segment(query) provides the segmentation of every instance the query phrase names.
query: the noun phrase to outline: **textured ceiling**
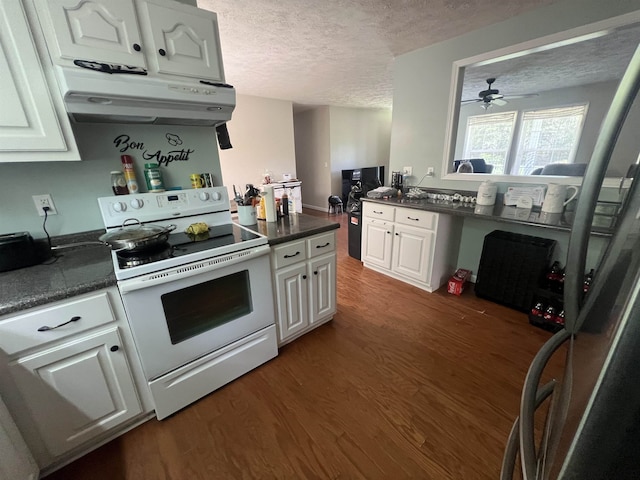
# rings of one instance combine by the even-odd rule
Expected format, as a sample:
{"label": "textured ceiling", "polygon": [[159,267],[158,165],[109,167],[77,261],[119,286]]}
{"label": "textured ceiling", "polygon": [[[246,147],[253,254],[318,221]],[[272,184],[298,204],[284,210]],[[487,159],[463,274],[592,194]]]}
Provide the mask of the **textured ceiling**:
{"label": "textured ceiling", "polygon": [[298,105],[324,105],[358,107],[390,107],[392,102],[392,62],[394,57],[512,17],[529,10],[553,3],[557,0],[315,0],[198,0],[198,7],[217,12],[226,78],[241,94],[289,100]]}

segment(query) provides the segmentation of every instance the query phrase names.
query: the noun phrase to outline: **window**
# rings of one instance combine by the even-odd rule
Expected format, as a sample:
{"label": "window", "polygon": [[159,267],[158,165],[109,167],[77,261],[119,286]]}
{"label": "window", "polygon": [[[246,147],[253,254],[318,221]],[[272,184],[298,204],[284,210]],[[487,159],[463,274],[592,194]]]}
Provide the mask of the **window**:
{"label": "window", "polygon": [[[552,163],[573,163],[587,110],[587,104],[573,106],[524,111],[518,120],[516,111],[472,116],[468,117],[464,147],[464,158],[483,158],[486,163],[493,165],[493,174],[529,175],[535,170]],[[513,148],[515,132],[517,132],[517,148]]]}
{"label": "window", "polygon": [[512,173],[519,175],[529,175],[535,170],[552,163],[573,163],[587,109],[587,104],[575,106],[527,111],[523,113],[515,164],[512,169]]}
{"label": "window", "polygon": [[472,116],[468,118],[464,148],[464,158],[483,158],[487,164],[493,165],[493,174],[505,174],[508,157],[511,146],[516,118],[516,111],[492,114]]}

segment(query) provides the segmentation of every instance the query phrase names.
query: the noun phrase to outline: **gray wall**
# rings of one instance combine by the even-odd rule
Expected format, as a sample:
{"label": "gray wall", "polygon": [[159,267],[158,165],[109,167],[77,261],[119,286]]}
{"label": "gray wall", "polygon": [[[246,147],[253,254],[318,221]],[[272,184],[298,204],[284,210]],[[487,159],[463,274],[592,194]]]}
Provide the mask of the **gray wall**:
{"label": "gray wall", "polygon": [[[599,0],[565,0],[512,18],[506,21],[398,57],[394,64],[394,92],[390,164],[390,170],[397,170],[406,164],[414,167],[414,179],[419,180],[425,175],[428,167],[433,167],[436,173],[434,178],[425,177],[420,186],[466,190],[477,190],[479,182],[469,182],[445,180],[440,179],[445,146],[445,135],[453,62],[459,60],[600,20],[637,10],[639,6],[637,0],[624,0],[613,2],[603,2]],[[478,245],[482,245],[484,235],[495,229],[506,229],[505,225],[494,222],[476,223],[465,221],[458,265],[476,271],[479,261]],[[566,250],[567,234],[559,234],[561,243],[556,255],[562,255]],[[533,229],[533,235],[548,236],[545,230]]]}
{"label": "gray wall", "polygon": [[[133,157],[139,184],[144,193],[144,163],[156,160],[145,160],[143,154],[150,156],[160,151],[163,156],[173,151],[189,151],[188,160],[174,161],[161,167],[166,186],[190,187],[189,178],[190,173],[212,172],[220,186],[222,180],[215,128],[209,127],[146,126],[106,124],[75,124],[74,131],[83,160],[78,162],[0,163],[0,233],[28,231],[35,237],[43,237],[42,220],[38,215],[31,195],[51,194],[59,214],[48,218],[47,229],[52,236],[102,228],[96,198],[111,195],[110,171],[122,169],[120,158],[124,143],[117,147],[114,140],[121,135],[128,135],[131,142],[141,143],[143,148],[130,149],[125,152]],[[178,135],[182,145],[171,145],[165,137],[167,133]]]}

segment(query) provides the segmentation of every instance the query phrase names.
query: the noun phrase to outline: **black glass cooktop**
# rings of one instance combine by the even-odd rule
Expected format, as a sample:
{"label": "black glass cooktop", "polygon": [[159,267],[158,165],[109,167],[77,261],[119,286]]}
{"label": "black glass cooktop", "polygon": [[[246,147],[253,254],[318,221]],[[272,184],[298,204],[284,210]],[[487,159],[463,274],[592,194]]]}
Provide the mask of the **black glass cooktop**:
{"label": "black glass cooktop", "polygon": [[240,243],[259,238],[260,236],[235,224],[233,223],[209,227],[208,232],[196,235],[187,234],[182,232],[171,234],[165,243],[133,252],[124,250],[117,253],[118,264],[121,269],[131,268],[137,266],[156,262],[171,258],[179,257]]}

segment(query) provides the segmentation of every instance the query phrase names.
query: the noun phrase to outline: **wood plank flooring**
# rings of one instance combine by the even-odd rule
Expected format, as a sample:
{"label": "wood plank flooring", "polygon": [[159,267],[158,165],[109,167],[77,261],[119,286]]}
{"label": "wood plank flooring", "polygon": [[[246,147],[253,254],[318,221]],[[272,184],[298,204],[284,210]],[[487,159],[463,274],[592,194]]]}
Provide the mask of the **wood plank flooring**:
{"label": "wood plank flooring", "polygon": [[366,269],[347,254],[347,214],[329,216],[343,225],[338,231],[338,312],[333,321],[282,348],[278,357],[163,421],[151,420],[49,476],[49,480],[102,479],[162,480],[235,479],[498,479],[505,440],[519,408],[520,389],[530,360],[551,334],[529,325],[525,314],[476,298],[471,287],[458,298],[441,289],[432,294]]}

